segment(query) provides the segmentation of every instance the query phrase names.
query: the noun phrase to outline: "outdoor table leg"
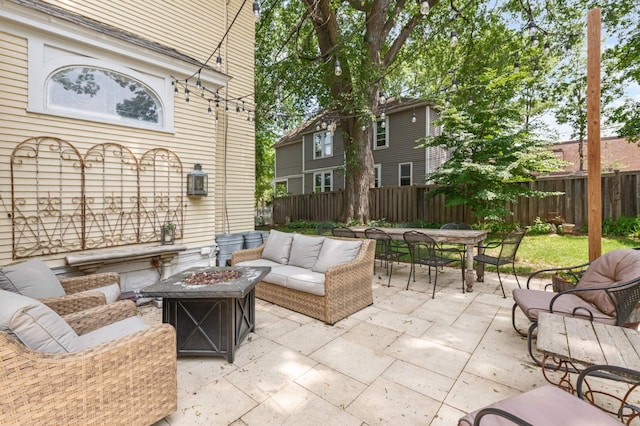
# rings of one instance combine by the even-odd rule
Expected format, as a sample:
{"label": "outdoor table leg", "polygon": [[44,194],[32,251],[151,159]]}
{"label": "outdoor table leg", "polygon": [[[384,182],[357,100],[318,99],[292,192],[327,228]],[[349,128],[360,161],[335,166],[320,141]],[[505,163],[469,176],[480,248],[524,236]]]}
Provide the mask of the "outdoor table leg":
{"label": "outdoor table leg", "polygon": [[[474,274],[473,263],[473,256],[474,258],[473,252],[474,244],[466,244],[466,263],[465,272],[466,292],[472,292],[475,278]],[[477,280],[481,281],[480,279]]]}
{"label": "outdoor table leg", "polygon": [[[482,262],[478,262],[475,269],[476,269],[477,279],[478,282],[484,282],[484,263]],[[478,246],[478,253],[479,255],[484,253],[484,249],[480,246]],[[473,262],[473,254],[471,258]],[[474,248],[471,248],[471,253],[473,249]],[[473,265],[473,263],[470,264]]]}

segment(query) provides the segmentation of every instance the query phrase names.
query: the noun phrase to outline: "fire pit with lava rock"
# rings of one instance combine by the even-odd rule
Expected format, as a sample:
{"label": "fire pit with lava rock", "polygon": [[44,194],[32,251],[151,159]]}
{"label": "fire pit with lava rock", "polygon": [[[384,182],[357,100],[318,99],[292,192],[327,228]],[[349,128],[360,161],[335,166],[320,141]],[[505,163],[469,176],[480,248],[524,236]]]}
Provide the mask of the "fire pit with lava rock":
{"label": "fire pit with lava rock", "polygon": [[236,280],[242,276],[242,272],[235,270],[218,270],[216,271],[208,271],[193,273],[183,279],[183,283],[191,285],[212,285]]}

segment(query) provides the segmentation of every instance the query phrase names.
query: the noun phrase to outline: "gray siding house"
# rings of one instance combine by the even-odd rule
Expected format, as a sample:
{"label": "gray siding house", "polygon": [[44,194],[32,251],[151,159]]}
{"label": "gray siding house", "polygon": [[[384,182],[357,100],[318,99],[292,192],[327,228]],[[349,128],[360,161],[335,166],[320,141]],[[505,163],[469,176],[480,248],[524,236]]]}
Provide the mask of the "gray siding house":
{"label": "gray siding house", "polygon": [[[376,130],[371,141],[375,165],[374,168],[375,186],[401,186],[425,183],[425,174],[432,172],[447,159],[447,152],[439,148],[417,148],[419,139],[435,135],[440,131],[439,126],[434,125],[439,116],[432,102],[420,99],[401,98],[389,100],[386,105],[384,117],[378,116],[376,124]],[[273,182],[277,195],[289,194],[293,195],[340,190],[345,188],[344,169],[344,147],[340,128],[326,122],[321,115],[309,120],[288,134],[275,144],[275,176]]]}

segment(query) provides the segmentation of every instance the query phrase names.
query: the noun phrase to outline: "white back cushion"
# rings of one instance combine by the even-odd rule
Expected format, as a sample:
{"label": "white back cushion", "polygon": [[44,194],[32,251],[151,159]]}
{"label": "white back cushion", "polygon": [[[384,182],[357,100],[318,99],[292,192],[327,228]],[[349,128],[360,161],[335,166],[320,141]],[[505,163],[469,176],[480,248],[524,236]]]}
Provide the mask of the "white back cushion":
{"label": "white back cushion", "polygon": [[0,288],[27,296],[36,299],[64,296],[65,292],[59,281],[51,270],[45,263],[38,259],[32,259],[21,263],[4,267],[0,269]]}
{"label": "white back cushion", "polygon": [[289,259],[290,252],[294,234],[281,232],[275,230],[271,230],[262,254],[262,258],[270,260],[282,264],[287,264]]}
{"label": "white back cushion", "polygon": [[332,266],[342,263],[351,262],[359,253],[362,243],[361,241],[351,241],[335,240],[330,238],[326,238],[321,250],[317,261],[313,268],[314,271],[319,272],[325,272]]}
{"label": "white back cushion", "polygon": [[8,333],[14,336],[26,346],[33,350],[50,353],[66,353],[76,351],[82,348],[75,332],[58,314],[37,300],[8,291],[0,290],[0,330]]}
{"label": "white back cushion", "polygon": [[323,237],[315,237],[298,234],[294,234],[288,265],[296,266],[307,269],[311,269],[316,263],[325,238]]}

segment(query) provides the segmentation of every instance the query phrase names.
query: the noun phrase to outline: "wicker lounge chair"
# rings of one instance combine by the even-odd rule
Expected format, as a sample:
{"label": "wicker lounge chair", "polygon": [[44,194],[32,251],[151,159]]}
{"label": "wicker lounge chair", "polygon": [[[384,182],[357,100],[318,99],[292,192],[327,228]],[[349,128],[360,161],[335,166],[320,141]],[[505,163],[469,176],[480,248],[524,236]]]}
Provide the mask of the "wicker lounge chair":
{"label": "wicker lounge chair", "polygon": [[[65,315],[105,304],[109,301],[106,294],[110,294],[109,299],[117,299],[120,294],[120,278],[118,273],[112,272],[65,278],[57,278],[47,265],[38,259],[32,259],[27,261],[3,267],[0,271],[0,288],[37,299],[61,315]],[[97,289],[106,289],[101,292]]]}
{"label": "wicker lounge chair", "polygon": [[[48,353],[30,349],[5,332],[0,331],[0,424],[50,425],[55,424],[69,424],[150,425],[177,410],[176,346],[175,331],[169,324],[159,324],[94,346],[71,353]],[[65,316],[65,320],[79,336],[115,323],[125,321],[136,314],[135,304],[130,301],[120,301],[109,305],[101,306]]]}

